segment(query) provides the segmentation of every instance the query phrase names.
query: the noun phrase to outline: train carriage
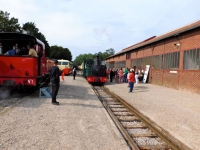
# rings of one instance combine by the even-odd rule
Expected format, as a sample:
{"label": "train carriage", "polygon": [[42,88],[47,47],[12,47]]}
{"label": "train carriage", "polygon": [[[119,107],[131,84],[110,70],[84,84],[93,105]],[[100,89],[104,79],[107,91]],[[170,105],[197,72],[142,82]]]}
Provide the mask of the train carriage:
{"label": "train carriage", "polygon": [[[0,42],[1,48],[0,46],[1,51],[0,58],[0,85],[11,86],[18,86],[22,87],[27,86],[38,86],[42,87],[44,85],[48,84],[50,80],[49,78],[49,74],[47,66],[47,60],[45,54],[45,46],[43,42],[33,36],[25,34],[15,33],[0,33]],[[13,48],[13,45],[17,45],[20,50],[21,48],[21,52],[17,55],[12,56],[8,55],[4,55],[7,51]],[[37,52],[38,57],[33,57],[28,55],[28,51],[26,48],[28,44],[32,44],[36,50]],[[23,51],[24,49],[23,54],[22,53],[22,49]]]}
{"label": "train carriage", "polygon": [[68,75],[72,73],[73,65],[73,63],[68,60],[66,60],[60,59],[62,60],[58,60],[58,66],[60,70],[64,72],[65,75]]}

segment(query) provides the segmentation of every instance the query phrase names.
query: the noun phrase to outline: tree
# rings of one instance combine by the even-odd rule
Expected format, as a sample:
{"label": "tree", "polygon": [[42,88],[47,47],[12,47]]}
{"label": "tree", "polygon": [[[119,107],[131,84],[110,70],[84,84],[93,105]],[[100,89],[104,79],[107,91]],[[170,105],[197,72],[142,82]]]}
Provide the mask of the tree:
{"label": "tree", "polygon": [[21,28],[27,32],[27,34],[32,35],[38,38],[37,36],[39,35],[39,30],[36,26],[35,23],[31,22],[28,22],[22,25],[24,26]]}
{"label": "tree", "polygon": [[115,50],[112,48],[108,49],[107,48],[106,53],[110,56],[115,54]]}
{"label": "tree", "polygon": [[50,47],[47,40],[46,41],[46,37],[41,32],[40,33],[38,28],[37,28],[35,23],[31,22],[28,22],[24,24],[23,25],[22,29],[24,30],[29,34],[37,38],[42,41],[45,45],[46,55],[48,57],[50,57]]}
{"label": "tree", "polygon": [[82,54],[76,57],[76,58],[73,62],[74,65],[77,66],[81,65],[84,61],[90,59],[94,59],[94,55],[90,53],[88,54]]}
{"label": "tree", "polygon": [[67,53],[67,60],[71,61],[72,60],[72,56],[71,52],[68,48],[64,48],[64,51],[68,52]]}
{"label": "tree", "polygon": [[6,12],[0,11],[0,32],[20,32],[22,31],[19,22],[18,24],[18,19],[13,17],[10,19],[9,18],[10,13]]}
{"label": "tree", "polygon": [[98,55],[101,61],[105,60],[106,58],[114,54],[115,52],[113,48],[111,48],[109,49],[102,53],[103,52],[99,52],[94,54],[82,54],[76,57],[73,63],[74,64],[77,66],[81,65],[84,60],[90,59],[94,59],[96,55],[97,56]]}
{"label": "tree", "polygon": [[63,59],[71,61],[72,60],[72,56],[71,53],[68,48],[64,48],[60,46],[54,45],[56,46],[51,46],[50,49],[51,53],[50,54],[50,58],[55,59]]}

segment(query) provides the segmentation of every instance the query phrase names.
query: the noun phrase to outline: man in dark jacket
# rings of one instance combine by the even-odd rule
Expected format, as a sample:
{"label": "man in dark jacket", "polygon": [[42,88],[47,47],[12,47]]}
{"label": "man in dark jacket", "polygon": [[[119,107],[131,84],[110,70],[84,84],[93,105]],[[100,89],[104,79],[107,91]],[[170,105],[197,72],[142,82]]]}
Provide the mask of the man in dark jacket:
{"label": "man in dark jacket", "polygon": [[115,75],[114,71],[111,69],[110,70],[110,82],[114,81],[113,80],[113,78]]}
{"label": "man in dark jacket", "polygon": [[53,65],[50,69],[50,80],[52,84],[52,104],[57,105],[59,105],[59,102],[56,101],[56,97],[59,89],[60,81],[60,71],[58,67],[57,68],[58,62],[57,60],[54,60],[54,64]]}
{"label": "man in dark jacket", "polygon": [[73,71],[73,78],[75,81],[76,73],[76,68],[74,66]]}

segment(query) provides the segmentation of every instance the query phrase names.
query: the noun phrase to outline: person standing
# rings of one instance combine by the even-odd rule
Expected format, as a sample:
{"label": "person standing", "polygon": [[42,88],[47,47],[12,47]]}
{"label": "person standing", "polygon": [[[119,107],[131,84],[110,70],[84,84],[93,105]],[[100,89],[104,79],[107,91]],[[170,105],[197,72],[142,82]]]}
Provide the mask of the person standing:
{"label": "person standing", "polygon": [[118,73],[119,77],[119,83],[122,83],[123,78],[124,74],[122,68],[121,68]]}
{"label": "person standing", "polygon": [[110,71],[110,69],[107,69],[106,72],[108,80],[109,79]]}
{"label": "person standing", "polygon": [[112,69],[110,69],[110,82],[112,82],[113,81],[114,73]]}
{"label": "person standing", "polygon": [[129,93],[133,91],[133,89],[135,81],[135,77],[134,70],[132,69],[130,70],[129,79],[129,84],[130,88]]}
{"label": "person standing", "polygon": [[129,67],[125,68],[124,73],[124,82],[127,83],[127,77],[129,70],[128,72],[128,68]]}
{"label": "person standing", "polygon": [[135,71],[135,82],[136,80],[135,84],[138,84],[139,83],[138,74],[139,76],[138,68],[136,68]]}
{"label": "person standing", "polygon": [[56,97],[59,89],[60,83],[60,71],[58,67],[57,68],[58,62],[59,61],[55,60],[53,61],[53,65],[50,69],[50,80],[52,84],[52,104],[57,105],[59,105],[59,102],[56,101]]}
{"label": "person standing", "polygon": [[130,87],[129,82],[129,78],[130,70],[128,70],[127,79],[129,89]]}
{"label": "person standing", "polygon": [[73,71],[73,78],[75,81],[76,73],[76,68],[74,66]]}

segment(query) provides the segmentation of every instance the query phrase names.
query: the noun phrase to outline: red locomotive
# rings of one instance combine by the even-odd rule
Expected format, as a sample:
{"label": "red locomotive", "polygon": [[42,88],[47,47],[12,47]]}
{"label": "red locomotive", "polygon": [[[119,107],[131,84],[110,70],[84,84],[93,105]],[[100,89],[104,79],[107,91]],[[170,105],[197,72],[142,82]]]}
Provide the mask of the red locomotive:
{"label": "red locomotive", "polygon": [[[51,64],[50,62],[48,66],[48,64],[47,57],[46,59],[45,52],[45,47],[44,43],[33,36],[25,34],[15,33],[0,33],[0,85],[11,86],[17,86],[21,87],[28,86],[36,87],[38,86],[42,87],[43,85],[48,84],[50,80],[49,78],[49,74],[48,70]],[[31,43],[33,45],[37,53],[38,57],[33,57],[28,55],[27,45]],[[20,50],[22,52],[17,55],[4,55],[7,51],[13,48],[13,45],[17,46]]]}

